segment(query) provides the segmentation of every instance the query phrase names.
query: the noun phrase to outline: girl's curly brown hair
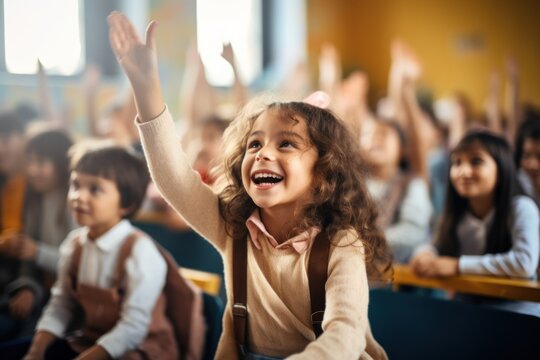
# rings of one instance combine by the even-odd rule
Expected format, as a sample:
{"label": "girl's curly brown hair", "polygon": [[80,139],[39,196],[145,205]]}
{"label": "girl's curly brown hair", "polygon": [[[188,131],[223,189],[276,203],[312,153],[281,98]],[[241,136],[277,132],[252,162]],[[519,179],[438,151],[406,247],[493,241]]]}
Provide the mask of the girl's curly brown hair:
{"label": "girl's curly brown hair", "polygon": [[247,105],[225,132],[223,160],[217,171],[220,176],[216,185],[219,193],[221,214],[227,225],[227,233],[234,238],[244,238],[248,235],[245,223],[256,207],[243,186],[241,168],[247,145],[247,140],[255,120],[265,111],[277,111],[294,122],[305,121],[311,143],[318,150],[318,159],[315,166],[311,201],[305,205],[303,220],[293,231],[297,233],[315,226],[327,231],[330,239],[340,230],[354,229],[363,245],[368,272],[372,279],[387,279],[391,268],[391,257],[388,245],[381,229],[376,225],[377,211],[364,183],[366,169],[357,143],[342,121],[331,112],[303,102],[273,102],[269,104],[257,99]]}

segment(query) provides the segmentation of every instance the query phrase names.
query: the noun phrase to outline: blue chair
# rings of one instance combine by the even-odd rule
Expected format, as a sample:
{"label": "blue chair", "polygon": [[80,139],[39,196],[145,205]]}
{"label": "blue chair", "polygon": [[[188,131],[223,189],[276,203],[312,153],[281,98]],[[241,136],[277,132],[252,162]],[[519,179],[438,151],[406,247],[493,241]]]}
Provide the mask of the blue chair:
{"label": "blue chair", "polygon": [[203,359],[206,360],[210,360],[214,359],[215,354],[222,330],[222,320],[224,309],[223,301],[219,297],[210,295],[210,294],[203,292],[204,318],[205,316],[206,330],[205,347]]}
{"label": "blue chair", "polygon": [[538,344],[540,325],[540,318],[481,306],[421,296],[411,293],[394,292],[390,290],[379,289],[370,291],[369,317],[374,337],[386,351],[390,359],[435,359],[439,360],[462,359],[540,359],[540,348]]}

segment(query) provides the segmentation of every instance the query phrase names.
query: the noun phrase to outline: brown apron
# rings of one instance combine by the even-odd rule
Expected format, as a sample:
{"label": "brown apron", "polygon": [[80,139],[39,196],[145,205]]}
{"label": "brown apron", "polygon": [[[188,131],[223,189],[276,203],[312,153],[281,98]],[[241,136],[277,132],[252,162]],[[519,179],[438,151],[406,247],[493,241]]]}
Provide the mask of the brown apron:
{"label": "brown apron", "polygon": [[[121,284],[125,274],[125,260],[130,256],[132,248],[138,238],[138,234],[132,234],[127,238],[119,252],[112,287],[106,289],[79,283],[77,280],[82,250],[81,240],[77,240],[70,264],[70,274],[73,296],[80,305],[84,314],[83,326],[72,336],[68,340],[73,350],[80,353],[93,346],[99,338],[111,330],[120,319],[123,301],[123,291]],[[128,352],[122,356],[122,359],[177,359],[179,355],[173,328],[166,315],[166,299],[163,292],[158,299],[152,313],[152,317],[147,336],[137,348]]]}

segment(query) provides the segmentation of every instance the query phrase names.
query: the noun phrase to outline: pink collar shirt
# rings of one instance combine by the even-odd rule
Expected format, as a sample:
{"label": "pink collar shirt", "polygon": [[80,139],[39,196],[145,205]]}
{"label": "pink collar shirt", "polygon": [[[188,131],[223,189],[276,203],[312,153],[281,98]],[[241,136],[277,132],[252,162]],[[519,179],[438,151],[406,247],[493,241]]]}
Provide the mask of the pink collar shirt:
{"label": "pink collar shirt", "polygon": [[246,221],[246,226],[249,232],[250,238],[256,248],[261,250],[260,233],[264,234],[272,246],[277,249],[289,249],[291,246],[297,253],[302,254],[308,249],[321,230],[317,227],[313,227],[291,238],[280,244],[276,240],[273,236],[269,234],[260,218],[259,209],[256,209]]}

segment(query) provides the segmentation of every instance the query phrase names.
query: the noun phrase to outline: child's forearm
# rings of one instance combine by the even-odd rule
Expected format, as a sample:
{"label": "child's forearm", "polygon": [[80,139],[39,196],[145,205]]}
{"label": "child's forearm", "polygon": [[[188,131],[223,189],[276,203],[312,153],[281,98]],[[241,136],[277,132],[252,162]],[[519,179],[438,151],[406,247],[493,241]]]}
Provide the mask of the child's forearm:
{"label": "child's forearm", "polygon": [[159,80],[153,80],[147,88],[136,88],[133,83],[132,83],[136,106],[139,119],[143,122],[146,122],[156,118],[162,113],[165,108],[165,106],[160,87]]}
{"label": "child's forearm", "polygon": [[103,360],[112,359],[112,358],[104,348],[98,345],[95,345],[87,350],[81,354],[75,359],[80,360]]}
{"label": "child's forearm", "polygon": [[55,335],[51,333],[46,331],[40,330],[35,335],[29,350],[24,359],[42,359],[47,349],[52,342],[56,339]]}

